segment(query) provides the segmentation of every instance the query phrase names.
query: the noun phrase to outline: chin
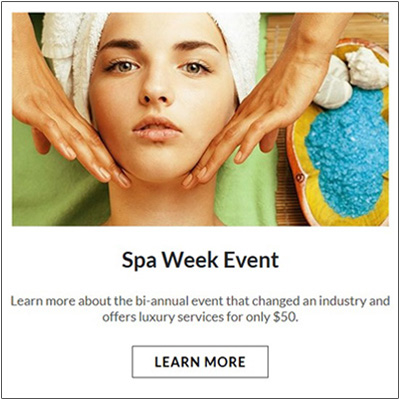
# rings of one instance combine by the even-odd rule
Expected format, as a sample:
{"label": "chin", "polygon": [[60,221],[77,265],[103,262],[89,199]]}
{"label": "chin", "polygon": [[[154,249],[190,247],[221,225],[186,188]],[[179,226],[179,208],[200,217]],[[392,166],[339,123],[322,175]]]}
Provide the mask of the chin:
{"label": "chin", "polygon": [[157,184],[172,183],[178,182],[181,183],[184,177],[195,165],[197,161],[183,162],[182,160],[166,161],[162,159],[154,159],[149,162],[140,162],[140,160],[136,160],[136,162],[126,163],[119,164],[133,177],[145,182]]}

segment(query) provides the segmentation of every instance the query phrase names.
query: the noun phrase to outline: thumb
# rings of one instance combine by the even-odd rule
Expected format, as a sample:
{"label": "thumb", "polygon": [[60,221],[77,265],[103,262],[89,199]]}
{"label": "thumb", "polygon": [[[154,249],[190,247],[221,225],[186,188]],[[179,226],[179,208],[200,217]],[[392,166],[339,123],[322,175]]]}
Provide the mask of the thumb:
{"label": "thumb", "polygon": [[41,131],[34,127],[32,127],[32,135],[34,144],[36,149],[39,153],[44,155],[48,153],[51,147],[51,144],[46,137]]}
{"label": "thumb", "polygon": [[264,135],[259,144],[261,152],[267,153],[270,152],[273,148],[279,133],[279,129],[276,129],[272,131],[265,135]]}

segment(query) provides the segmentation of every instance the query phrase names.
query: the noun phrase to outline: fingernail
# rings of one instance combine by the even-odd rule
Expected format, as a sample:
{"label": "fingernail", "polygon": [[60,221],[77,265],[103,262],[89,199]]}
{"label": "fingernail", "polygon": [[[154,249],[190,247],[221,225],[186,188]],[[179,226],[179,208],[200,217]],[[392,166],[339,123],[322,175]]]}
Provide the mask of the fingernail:
{"label": "fingernail", "polygon": [[237,164],[238,163],[241,161],[243,155],[241,151],[238,151],[238,152],[235,157],[234,160]]}
{"label": "fingernail", "polygon": [[197,177],[200,180],[205,176],[207,172],[207,168],[205,166],[199,173]]}
{"label": "fingernail", "polygon": [[122,174],[119,174],[118,178],[121,183],[127,188],[129,188],[131,186],[131,182],[129,180],[125,175],[121,173]]}
{"label": "fingernail", "polygon": [[193,178],[193,175],[190,173],[184,180],[182,183],[183,187],[184,185],[185,187],[189,185]]}
{"label": "fingernail", "polygon": [[103,168],[102,167],[98,167],[98,171],[102,177],[108,181],[111,179],[111,175]]}
{"label": "fingernail", "polygon": [[63,144],[62,147],[64,152],[67,154],[68,158],[72,160],[76,158],[77,157],[76,154],[73,149],[69,146]]}

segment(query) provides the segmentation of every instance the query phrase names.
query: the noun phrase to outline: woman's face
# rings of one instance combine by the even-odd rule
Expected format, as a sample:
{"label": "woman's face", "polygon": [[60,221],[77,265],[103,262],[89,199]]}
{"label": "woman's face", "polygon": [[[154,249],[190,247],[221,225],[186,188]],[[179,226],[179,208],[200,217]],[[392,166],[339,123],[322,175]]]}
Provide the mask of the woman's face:
{"label": "woman's face", "polygon": [[152,182],[163,182],[181,177],[193,168],[211,141],[233,115],[235,106],[235,92],[234,83],[223,38],[211,17],[206,14],[111,14],[104,27],[90,84],[89,95],[93,121],[114,158],[126,171],[139,179]]}

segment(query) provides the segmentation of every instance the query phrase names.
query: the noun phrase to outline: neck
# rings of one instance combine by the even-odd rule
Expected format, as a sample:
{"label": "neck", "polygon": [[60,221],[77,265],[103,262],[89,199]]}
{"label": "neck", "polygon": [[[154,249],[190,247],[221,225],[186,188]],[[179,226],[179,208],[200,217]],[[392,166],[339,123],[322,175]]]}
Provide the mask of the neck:
{"label": "neck", "polygon": [[105,225],[118,226],[204,226],[223,225],[214,212],[215,179],[204,185],[199,185],[193,189],[188,190],[183,188],[181,184],[181,179],[171,182],[159,184],[144,182],[131,176],[132,186],[128,189],[123,189],[111,182],[109,186],[111,210],[111,216]]}

